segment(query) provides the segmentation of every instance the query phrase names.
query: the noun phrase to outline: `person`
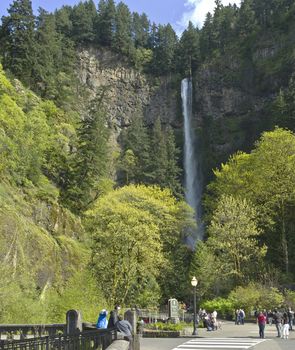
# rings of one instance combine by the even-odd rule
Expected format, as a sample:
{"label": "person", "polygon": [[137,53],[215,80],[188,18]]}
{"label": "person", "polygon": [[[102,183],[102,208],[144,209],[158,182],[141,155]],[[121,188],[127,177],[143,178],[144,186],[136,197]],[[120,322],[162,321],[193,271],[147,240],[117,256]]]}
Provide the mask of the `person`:
{"label": "person", "polygon": [[243,309],[241,309],[239,310],[239,314],[240,318],[239,316],[241,324],[244,325],[245,313]]}
{"label": "person", "polygon": [[266,321],[266,316],[262,313],[264,312],[259,312],[257,319],[257,321],[259,328],[259,335],[261,339],[264,339],[264,333]]}
{"label": "person", "polygon": [[272,325],[273,319],[273,314],[271,310],[270,309],[267,313],[267,321],[270,326]]}
{"label": "person", "polygon": [[217,330],[218,329],[217,316],[217,312],[218,311],[214,310],[211,315],[213,330]]}
{"label": "person", "polygon": [[276,326],[277,331],[278,333],[277,337],[281,337],[282,335],[282,316],[281,312],[280,312],[276,309],[275,308],[273,315],[273,319]]}
{"label": "person", "polygon": [[118,315],[118,320],[116,323],[116,327],[119,332],[123,335],[125,340],[129,341],[129,345],[128,350],[132,350],[133,346],[132,329],[132,327],[128,320],[124,320],[122,315]]}
{"label": "person", "polygon": [[107,314],[107,312],[104,308],[99,314],[98,319],[96,324],[96,328],[101,329],[106,329],[108,325]]}
{"label": "person", "polygon": [[288,313],[286,312],[284,312],[282,320],[283,326],[282,331],[281,338],[288,339],[289,333],[289,322]]}
{"label": "person", "polygon": [[289,330],[292,331],[293,329],[294,316],[294,312],[291,308],[290,306],[288,309],[288,314],[289,326]]}
{"label": "person", "polygon": [[238,325],[240,324],[240,313],[238,309],[235,311],[235,324]]}
{"label": "person", "polygon": [[121,308],[120,309],[120,305],[116,305],[114,309],[110,313],[110,317],[108,323],[108,327],[106,328],[114,328],[118,320],[118,313]]}

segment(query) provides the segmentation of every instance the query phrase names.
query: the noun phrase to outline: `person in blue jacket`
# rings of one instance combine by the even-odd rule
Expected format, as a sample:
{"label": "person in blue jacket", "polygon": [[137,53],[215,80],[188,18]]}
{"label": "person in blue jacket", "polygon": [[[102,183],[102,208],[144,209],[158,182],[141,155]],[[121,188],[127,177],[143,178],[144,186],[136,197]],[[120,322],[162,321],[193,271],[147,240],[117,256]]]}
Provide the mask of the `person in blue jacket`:
{"label": "person in blue jacket", "polygon": [[96,324],[96,328],[101,329],[106,329],[108,325],[107,314],[107,312],[104,308],[99,314],[98,319]]}

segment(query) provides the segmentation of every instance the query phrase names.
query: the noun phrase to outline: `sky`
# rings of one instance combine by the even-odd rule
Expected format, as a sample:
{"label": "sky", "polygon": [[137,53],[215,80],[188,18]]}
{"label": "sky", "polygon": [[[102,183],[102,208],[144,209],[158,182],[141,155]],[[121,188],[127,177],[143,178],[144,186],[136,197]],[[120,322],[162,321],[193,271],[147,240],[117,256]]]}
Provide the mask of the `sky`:
{"label": "sky", "polygon": [[[152,23],[153,21],[157,24],[165,24],[170,23],[179,35],[186,27],[189,21],[201,28],[207,12],[213,12],[214,6],[214,0],[122,0],[129,7],[130,11],[134,11],[140,13],[145,12]],[[34,11],[37,11],[38,7],[41,7],[48,11],[53,11],[57,8],[59,8],[63,5],[72,5],[76,4],[81,0],[32,0]],[[6,14],[6,10],[9,6],[9,4],[14,0],[0,0],[0,17]],[[222,4],[226,5],[235,3],[239,6],[240,0],[222,0]],[[119,0],[114,0],[117,4]],[[97,3],[98,3],[98,0],[93,0]]]}

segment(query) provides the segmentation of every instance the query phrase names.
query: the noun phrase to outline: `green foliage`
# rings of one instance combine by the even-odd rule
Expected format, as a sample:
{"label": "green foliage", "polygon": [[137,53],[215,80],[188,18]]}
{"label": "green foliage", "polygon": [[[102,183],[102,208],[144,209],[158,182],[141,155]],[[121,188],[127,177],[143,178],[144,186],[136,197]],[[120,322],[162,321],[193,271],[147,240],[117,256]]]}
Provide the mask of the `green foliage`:
{"label": "green foliage", "polygon": [[35,18],[33,14],[32,5],[30,0],[14,0],[8,9],[8,16],[2,18],[4,33],[2,40],[4,43],[4,47],[5,53],[3,63],[4,63],[4,67],[9,69],[20,79],[26,84],[30,84],[32,77],[32,70],[35,63],[36,53],[34,31],[35,23],[34,25]]}
{"label": "green foliage", "polygon": [[220,297],[202,302],[201,307],[205,309],[205,310],[209,312],[214,312],[212,311],[216,310],[218,314],[218,316],[225,318],[232,314],[233,309],[234,311],[235,306],[232,300],[228,298],[223,298]]}
{"label": "green foliage", "polygon": [[258,283],[252,283],[245,287],[238,287],[229,294],[229,299],[232,303],[235,308],[243,308],[247,314],[250,314],[250,311],[267,309],[267,310],[281,307],[283,305],[284,299],[283,295],[275,288],[270,288],[262,285]]}
{"label": "green foliage", "polygon": [[99,313],[101,309],[109,309],[108,305],[105,300],[102,292],[103,286],[96,283],[96,282],[90,271],[86,268],[74,272],[73,276],[64,284],[43,292],[41,300],[43,311],[46,315],[46,319],[53,323],[64,323],[67,310],[75,309],[81,311],[83,319],[83,321],[96,322]]}
{"label": "green foliage", "polygon": [[161,331],[182,331],[186,326],[187,328],[187,323],[181,322],[175,324],[168,322],[169,323],[156,322],[158,323],[153,323],[145,325],[146,328]]}
{"label": "green foliage", "polygon": [[92,248],[92,264],[96,278],[104,285],[104,295],[110,303],[120,302],[125,303],[135,299],[139,301],[148,302],[139,297],[143,293],[150,290],[155,280],[162,285],[161,293],[165,293],[164,285],[168,280],[170,268],[177,268],[173,263],[173,255],[170,248],[180,241],[186,230],[192,223],[189,219],[189,208],[184,213],[182,205],[177,203],[168,190],[161,190],[156,187],[134,186],[127,186],[121,189],[114,191],[99,199],[87,213],[87,226],[93,235],[94,244]]}
{"label": "green foliage", "polygon": [[73,163],[71,172],[69,176],[69,182],[64,193],[64,199],[68,206],[74,211],[78,213],[86,209],[94,200],[98,198],[100,190],[100,181],[108,175],[108,168],[110,156],[108,143],[109,131],[106,126],[106,115],[102,107],[104,91],[98,101],[94,102],[81,124],[78,130],[78,134],[77,151],[73,159]]}
{"label": "green foliage", "polygon": [[211,207],[213,197],[218,202],[222,194],[237,196],[248,199],[256,206],[258,213],[258,220],[259,226],[265,230],[263,237],[263,242],[268,246],[268,253],[267,257],[279,268],[284,268],[287,273],[290,271],[290,266],[292,259],[293,251],[289,244],[293,245],[291,237],[293,233],[292,215],[293,211],[294,195],[294,173],[295,165],[294,161],[295,147],[295,138],[293,133],[287,130],[277,128],[273,131],[264,133],[253,151],[249,154],[245,154],[239,153],[232,157],[227,164],[223,165],[221,169],[216,171],[216,179],[213,183],[209,185],[209,191],[215,194],[207,202],[208,207]]}

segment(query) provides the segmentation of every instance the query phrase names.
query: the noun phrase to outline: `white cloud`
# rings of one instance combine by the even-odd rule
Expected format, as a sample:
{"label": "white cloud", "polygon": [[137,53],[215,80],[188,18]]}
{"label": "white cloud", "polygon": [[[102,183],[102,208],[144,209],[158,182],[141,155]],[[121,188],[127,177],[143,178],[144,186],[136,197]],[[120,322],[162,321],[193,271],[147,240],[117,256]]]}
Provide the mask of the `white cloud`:
{"label": "white cloud", "polygon": [[[185,6],[187,9],[183,14],[181,20],[177,24],[177,30],[180,34],[187,26],[189,21],[201,28],[205,19],[207,13],[209,12],[213,13],[215,6],[215,0],[185,0]],[[222,0],[222,5],[229,5],[227,4],[232,3],[240,4],[240,0]]]}

